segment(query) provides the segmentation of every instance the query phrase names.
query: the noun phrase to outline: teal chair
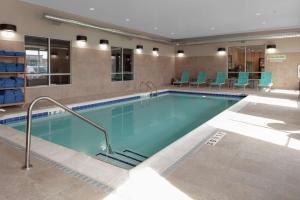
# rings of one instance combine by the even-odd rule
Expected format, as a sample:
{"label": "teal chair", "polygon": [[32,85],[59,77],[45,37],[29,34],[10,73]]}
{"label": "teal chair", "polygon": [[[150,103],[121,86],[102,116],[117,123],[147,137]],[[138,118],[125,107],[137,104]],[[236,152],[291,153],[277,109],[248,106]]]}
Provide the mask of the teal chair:
{"label": "teal chair", "polygon": [[199,85],[204,84],[206,84],[207,74],[206,72],[202,72],[202,71],[198,73],[197,80],[189,83],[191,84],[189,85],[197,85],[195,86],[199,87]]}
{"label": "teal chair", "polygon": [[216,78],[214,82],[210,83],[210,86],[219,86],[219,90],[221,87],[221,86],[225,84],[225,78],[226,80],[225,75],[225,73],[223,72],[217,72],[217,74]]}
{"label": "teal chair", "polygon": [[185,71],[183,73],[182,71],[181,78],[179,81],[176,81],[172,84],[182,86],[184,84],[189,84],[189,72]]}
{"label": "teal chair", "polygon": [[243,87],[244,89],[245,91],[245,89],[249,84],[249,73],[247,72],[239,72],[238,78],[235,84],[233,85],[236,87]]}
{"label": "teal chair", "polygon": [[270,72],[262,72],[261,75],[261,79],[259,81],[258,87],[261,88],[271,88],[273,86],[272,79],[272,73]]}

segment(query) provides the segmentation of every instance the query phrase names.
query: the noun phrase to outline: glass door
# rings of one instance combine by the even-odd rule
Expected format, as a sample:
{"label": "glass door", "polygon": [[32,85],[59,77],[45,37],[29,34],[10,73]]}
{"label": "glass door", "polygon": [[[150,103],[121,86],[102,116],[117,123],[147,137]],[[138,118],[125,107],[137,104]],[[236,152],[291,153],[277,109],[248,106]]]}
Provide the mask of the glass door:
{"label": "glass door", "polygon": [[249,72],[249,78],[252,79],[260,79],[260,75],[263,70],[264,72],[264,63],[265,51],[265,47],[264,45],[260,45],[258,46],[248,46],[246,49],[246,71]]}
{"label": "glass door", "polygon": [[229,47],[228,50],[228,77],[229,79],[233,79],[238,78],[238,72],[249,72],[249,79],[258,79],[260,78],[260,74],[264,71],[265,55],[265,46],[263,45],[258,45],[254,46],[245,46]]}
{"label": "glass door", "polygon": [[246,71],[245,70],[245,60],[246,62],[245,55],[245,47],[243,46],[240,46],[236,47],[229,47],[228,50],[228,78],[237,78],[238,76],[238,72]]}

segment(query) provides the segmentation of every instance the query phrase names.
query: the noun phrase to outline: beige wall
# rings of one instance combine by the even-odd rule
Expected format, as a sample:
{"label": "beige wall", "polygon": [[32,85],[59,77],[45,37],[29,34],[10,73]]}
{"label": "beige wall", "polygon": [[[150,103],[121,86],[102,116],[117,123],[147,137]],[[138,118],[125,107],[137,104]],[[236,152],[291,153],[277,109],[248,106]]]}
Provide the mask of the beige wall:
{"label": "beige wall", "polygon": [[287,56],[287,60],[286,60],[282,62],[273,62],[267,61],[266,68],[267,71],[271,71],[273,74],[273,78],[274,88],[291,89],[298,89],[299,87],[299,83],[300,79],[298,78],[297,69],[299,64],[300,66],[300,52],[296,52],[298,53],[283,53]]}
{"label": "beige wall", "polygon": [[227,58],[223,56],[224,57],[212,56],[191,56],[193,57],[188,57],[176,58],[175,70],[176,76],[178,79],[180,76],[181,72],[186,70],[190,72],[190,75],[192,79],[196,79],[198,71],[203,71],[207,72],[208,78],[214,78],[217,71],[224,71],[226,70],[226,66]]}
{"label": "beige wall", "polygon": [[[248,45],[263,45],[271,43],[275,43],[278,48],[278,53],[286,54],[288,59],[281,63],[276,63],[266,62],[266,69],[273,72],[274,88],[291,89],[297,89],[299,80],[297,77],[297,65],[300,64],[300,38],[294,38],[269,41],[260,40],[243,43],[237,42],[206,45],[195,45],[175,47],[170,45],[116,35],[95,30],[64,24],[55,24],[42,18],[43,13],[49,13],[55,15],[78,19],[97,25],[98,22],[46,8],[29,4],[16,0],[2,0],[0,10],[0,23],[11,23],[17,25],[18,31],[16,37],[8,40],[0,35],[0,48],[15,50],[19,50],[24,48],[24,35],[31,35],[49,37],[56,39],[63,39],[72,41],[71,67],[72,75],[72,84],[67,86],[33,87],[28,89],[27,99],[28,101],[38,96],[47,95],[57,99],[64,98],[132,90],[138,88],[140,80],[151,80],[156,82],[158,86],[169,84],[171,78],[175,76],[175,71],[177,78],[183,69],[191,72],[191,76],[195,78],[198,71],[202,70],[207,71],[210,78],[214,78],[216,71],[227,71],[227,60],[226,56],[221,57],[216,55],[216,49],[219,47],[224,47]],[[111,82],[111,71],[110,51],[103,51],[99,50],[99,39],[109,39],[110,46],[117,46],[134,49],[137,44],[144,45],[145,53],[142,55],[135,55],[134,64],[134,81],[122,82]],[[86,47],[82,48],[77,46],[75,39],[78,34],[88,35],[88,43]],[[179,49],[183,49],[187,56],[183,58],[175,58],[173,53]],[[160,57],[152,57],[151,52],[153,47],[159,47],[160,51]]]}
{"label": "beige wall", "polygon": [[165,56],[158,57],[154,57],[150,55],[135,55],[134,64],[134,81],[116,82],[111,82],[111,68],[110,51],[102,51],[91,49],[87,49],[73,48],[71,56],[72,58],[72,84],[67,86],[57,86],[37,88],[39,87],[29,88],[29,95],[30,99],[45,94],[59,99],[61,98],[83,96],[107,93],[112,93],[122,91],[129,91],[139,89],[139,82],[142,80],[150,80],[154,82],[159,86],[168,84],[170,81],[174,73],[174,58]]}
{"label": "beige wall", "polygon": [[[125,37],[98,31],[65,24],[54,24],[42,18],[43,13],[48,13],[68,16],[70,15],[45,8],[25,3],[15,0],[8,0],[1,2],[0,13],[0,23],[11,23],[17,25],[17,35],[11,39],[3,38],[0,34],[0,49],[19,50],[24,50],[24,35],[30,35],[48,37],[56,39],[63,39],[72,41],[71,60],[72,84],[61,86],[51,86],[31,87],[27,89],[27,102],[41,95],[47,95],[57,99],[99,94],[133,90],[138,88],[141,80],[151,80],[160,86],[169,84],[171,79],[174,75],[174,46],[143,40]],[[145,54],[139,55],[134,55],[134,81],[114,82],[111,81],[111,55],[110,51],[101,51],[98,44],[100,39],[108,39],[111,46],[116,46],[134,49],[137,44],[144,45]],[[77,46],[75,39],[78,34],[88,35],[88,43],[86,47],[82,48]],[[160,57],[155,57],[151,55],[153,46],[160,48]],[[78,16],[70,16],[75,18]]]}
{"label": "beige wall", "polygon": [[223,43],[207,45],[198,45],[182,46],[176,47],[176,50],[181,49],[185,51],[185,57],[180,58],[176,57],[175,62],[175,67],[176,77],[179,77],[181,72],[184,70],[187,70],[191,72],[191,76],[195,78],[198,71],[202,70],[207,71],[210,78],[214,77],[217,71],[227,71],[227,56],[221,56],[217,55],[217,48],[221,47],[225,47],[251,45],[256,45],[277,44],[277,53],[287,55],[287,59],[280,63],[274,62],[266,61],[266,70],[273,72],[273,78],[274,88],[285,89],[298,89],[300,80],[297,76],[297,67],[300,63],[300,38],[286,38],[288,39],[267,40],[251,41],[244,43],[235,42],[229,43]]}

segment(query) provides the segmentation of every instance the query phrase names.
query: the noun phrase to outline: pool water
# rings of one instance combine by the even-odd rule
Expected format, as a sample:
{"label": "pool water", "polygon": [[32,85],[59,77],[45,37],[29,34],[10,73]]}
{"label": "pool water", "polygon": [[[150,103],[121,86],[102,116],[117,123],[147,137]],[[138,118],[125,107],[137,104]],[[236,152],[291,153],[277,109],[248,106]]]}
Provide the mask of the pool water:
{"label": "pool water", "polygon": [[[160,95],[156,97],[113,104],[87,110],[78,111],[84,116],[101,125],[107,129],[109,134],[113,151],[122,153],[125,157],[120,159],[121,154],[115,156],[116,160],[124,160],[133,166],[144,160],[191,131],[234,104],[241,99],[235,98],[206,96],[186,94],[171,94]],[[101,156],[105,151],[106,147],[103,134],[98,130],[75,117],[67,113],[63,113],[43,118],[33,120],[32,133],[33,135],[49,141],[92,156]],[[10,126],[25,132],[27,123],[23,122],[22,123],[12,124]]]}

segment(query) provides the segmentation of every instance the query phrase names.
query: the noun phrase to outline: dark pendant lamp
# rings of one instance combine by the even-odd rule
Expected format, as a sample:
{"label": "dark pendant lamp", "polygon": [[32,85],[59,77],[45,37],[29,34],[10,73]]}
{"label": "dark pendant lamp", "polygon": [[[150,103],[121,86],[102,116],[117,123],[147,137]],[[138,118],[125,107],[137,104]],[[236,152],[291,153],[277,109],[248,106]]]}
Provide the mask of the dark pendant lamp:
{"label": "dark pendant lamp", "polygon": [[138,45],[137,44],[136,49],[137,54],[142,54],[143,52],[143,45]]}
{"label": "dark pendant lamp", "polygon": [[0,30],[2,35],[7,38],[10,38],[14,36],[17,30],[17,29],[16,25],[8,24],[0,24]]}
{"label": "dark pendant lamp", "polygon": [[100,49],[103,50],[107,50],[108,49],[109,41],[105,39],[100,39]]}

